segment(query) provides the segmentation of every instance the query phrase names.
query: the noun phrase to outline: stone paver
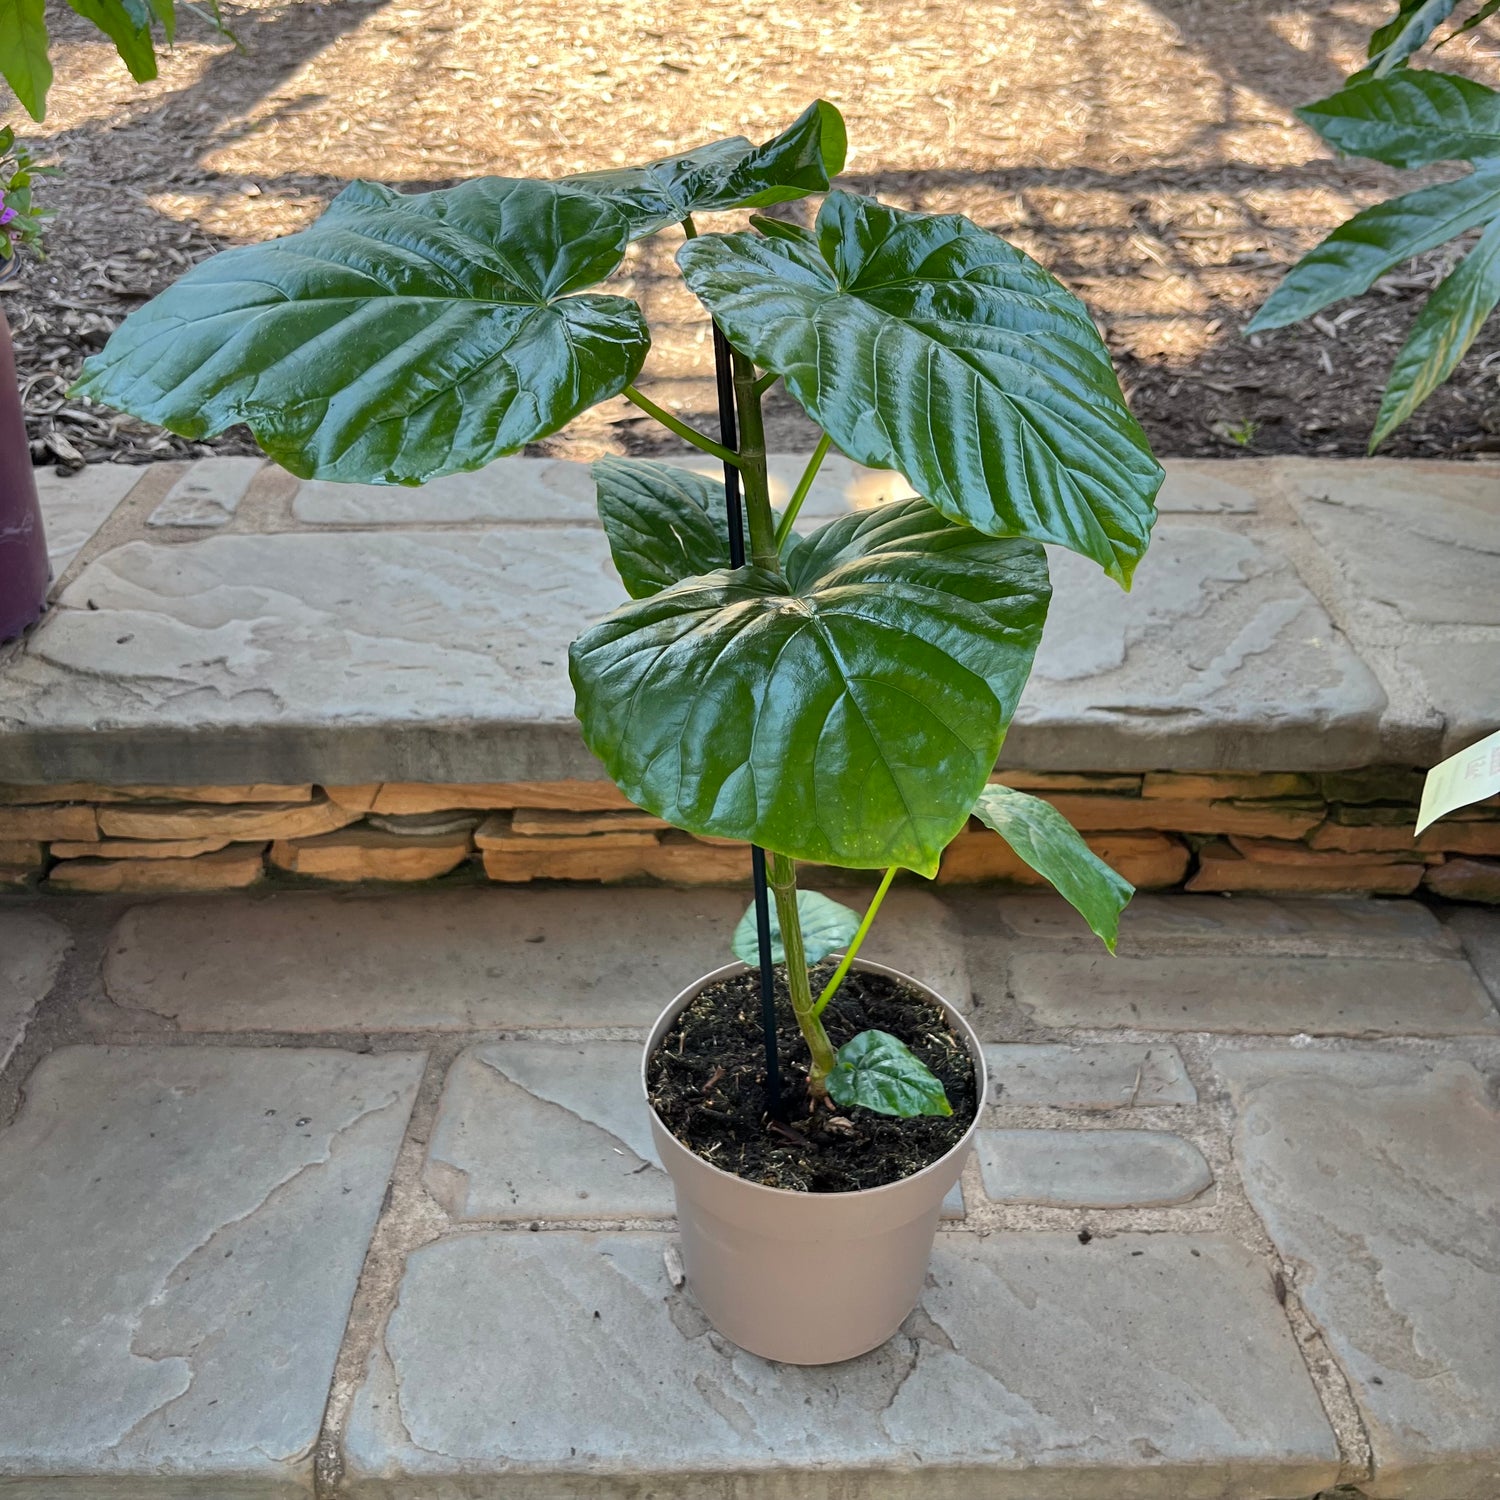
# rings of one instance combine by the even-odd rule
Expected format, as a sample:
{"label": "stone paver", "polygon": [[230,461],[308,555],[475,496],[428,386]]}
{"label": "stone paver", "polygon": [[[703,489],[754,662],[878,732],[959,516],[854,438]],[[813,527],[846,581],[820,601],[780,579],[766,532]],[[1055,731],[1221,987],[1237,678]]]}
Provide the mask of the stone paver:
{"label": "stone paver", "polygon": [[1449,921],[1450,928],[1461,938],[1464,950],[1497,1003],[1500,1004],[1500,912],[1467,909],[1454,912]]}
{"label": "stone paver", "polygon": [[[1229,900],[1215,896],[1136,894],[1122,916],[1117,952],[1147,956],[1163,953],[1250,953],[1263,956],[1390,957],[1440,958],[1456,956],[1458,948],[1428,907],[1418,902],[1335,897],[1317,899],[1243,896]],[[1097,952],[1097,944],[1070,905],[1053,895],[963,896],[952,898],[982,942],[998,925],[1019,937],[1052,941]],[[993,940],[1002,950],[1008,941],[997,934]]]}
{"label": "stone paver", "polygon": [[[597,524],[595,489],[589,465],[573,461],[502,458],[477,473],[446,476],[420,488],[353,485],[316,481],[301,486],[292,507],[297,520],[316,524],[356,526],[507,522]],[[913,495],[911,487],[895,472],[870,470],[836,455],[825,460],[800,512],[808,523]],[[776,454],[769,460],[772,503],[783,507],[806,465],[806,455]],[[723,470],[715,460],[700,457],[665,459],[674,465],[719,479]]]}
{"label": "stone paver", "polygon": [[258,457],[224,457],[198,461],[177,481],[147,518],[148,528],[183,527],[197,529],[216,529],[231,520],[255,476],[266,462]]}
{"label": "stone paver", "polygon": [[366,1056],[323,1050],[76,1047],[54,1052],[31,1074],[21,1115],[0,1137],[0,1486],[24,1496],[239,1494],[276,1497],[310,1493],[311,1457],[357,1279],[423,1065],[419,1053]]}
{"label": "stone paver", "polygon": [[1104,1043],[1077,1045],[1047,1044],[999,1044],[984,1048],[991,1081],[991,1102],[1003,1105],[1039,1105],[1096,1110],[1195,1103],[1198,1095],[1176,1048],[1167,1044]]}
{"label": "stone paver", "polygon": [[1066,1207],[1121,1208],[1185,1203],[1203,1193],[1214,1181],[1208,1164],[1196,1145],[1168,1132],[1136,1130],[1089,1130],[1020,1129],[980,1131],[977,1147],[986,1194],[995,1201]]}
{"label": "stone paver", "polygon": [[34,470],[54,579],[61,575],[78,551],[88,541],[147,471],[142,466],[95,464],[64,478],[51,469]]}
{"label": "stone paver", "polygon": [[879,1351],[832,1369],[780,1367],[736,1350],[708,1330],[687,1292],[673,1292],[664,1266],[661,1234],[469,1234],[415,1251],[356,1403],[347,1440],[347,1491],[362,1500],[478,1494],[485,1474],[517,1493],[594,1497],[770,1495],[829,1500],[856,1492],[865,1500],[984,1494],[988,1500],[1235,1500],[1314,1493],[1337,1471],[1333,1439],[1263,1267],[1243,1248],[1213,1236],[1122,1235],[1083,1246],[1070,1235],[940,1235],[926,1294],[901,1334]]}
{"label": "stone paver", "polygon": [[557,1043],[521,1041],[478,1046],[465,1052],[454,1062],[446,1080],[423,1174],[426,1185],[456,1218],[470,1220],[601,1218],[672,1214],[672,1190],[652,1144],[640,1081],[641,1046],[636,1042]]}
{"label": "stone paver", "polygon": [[[521,529],[470,534],[408,532],[364,534],[355,546],[344,534],[213,535],[189,547],[134,541],[106,553],[84,571],[19,659],[7,666],[6,704],[0,711],[0,775],[13,780],[103,779],[181,782],[184,734],[192,738],[194,768],[206,783],[264,779],[364,782],[419,766],[424,780],[485,780],[502,771],[519,779],[598,774],[578,735],[566,666],[570,639],[624,598],[598,528]],[[462,736],[443,732],[456,722],[469,726]],[[259,774],[273,760],[280,769],[274,778]]]}
{"label": "stone paver", "polygon": [[0,904],[0,1068],[4,1067],[20,1044],[37,1005],[46,996],[72,943],[66,927],[33,908]]}
{"label": "stone paver", "polygon": [[1500,625],[1495,579],[1500,560],[1500,485],[1492,467],[1345,461],[1304,463],[1287,467],[1288,485],[1299,514],[1344,575],[1354,607],[1374,623],[1421,625]]}
{"label": "stone paver", "polygon": [[[295,1032],[594,1026],[647,1027],[681,988],[733,959],[729,942],[748,898],[733,891],[604,890],[512,891],[478,889],[353,898],[288,892],[254,902],[172,901],[134,908],[123,917],[109,945],[104,972],[108,994],[121,1005],[171,1017],[185,1031],[285,1030]],[[901,891],[890,896],[864,952],[870,959],[898,965],[961,1006],[968,1003],[969,985],[960,935],[950,914],[926,891]]]}
{"label": "stone paver", "polygon": [[1420,681],[1424,700],[1442,715],[1445,728],[1439,755],[1445,759],[1500,729],[1500,674],[1495,667],[1500,658],[1500,628],[1495,629],[1488,639],[1433,642],[1426,631],[1413,642],[1397,648],[1397,662]]}
{"label": "stone paver", "polygon": [[1320,1326],[1353,1385],[1374,1448],[1375,1480],[1367,1492],[1384,1500],[1492,1500],[1500,1489],[1500,1114],[1482,1076],[1467,1063],[1360,1053],[1340,1055],[1255,1051],[1221,1054],[1218,1063],[1240,1112],[1235,1144],[1247,1191],[1282,1253],[1297,1266],[1296,1291]]}
{"label": "stone paver", "polygon": [[[1099,956],[1090,952],[1018,952],[1009,965],[1008,984],[1016,999],[1041,1024],[1063,1027],[1136,1027],[1148,1030],[1356,1036],[1500,1034],[1500,1016],[1470,966],[1459,960],[1265,958],[1249,964],[1241,958],[1189,954],[1156,958]],[[975,963],[975,992],[982,1000],[992,981],[984,965]]]}
{"label": "stone paver", "polygon": [[1018,711],[1001,764],[1122,771],[1162,765],[1160,745],[1170,738],[1175,767],[1318,769],[1379,761],[1379,723],[1386,694],[1288,562],[1273,546],[1216,526],[1160,524],[1128,595],[1082,558],[1055,550],[1051,557],[1054,604],[1030,685]]}

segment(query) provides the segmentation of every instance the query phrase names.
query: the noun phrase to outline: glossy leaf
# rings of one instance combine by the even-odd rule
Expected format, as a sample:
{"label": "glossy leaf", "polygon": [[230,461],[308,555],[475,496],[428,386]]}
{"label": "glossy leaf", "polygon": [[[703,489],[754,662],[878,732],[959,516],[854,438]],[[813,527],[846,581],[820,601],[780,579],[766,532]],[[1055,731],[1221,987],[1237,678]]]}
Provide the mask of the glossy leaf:
{"label": "glossy leaf", "polygon": [[908,1118],[916,1116],[952,1116],[952,1109],[941,1083],[899,1039],[881,1030],[868,1030],[857,1035],[838,1049],[836,1065],[827,1078],[828,1094],[842,1107],[860,1106],[878,1113]]}
{"label": "glossy leaf", "polygon": [[825,191],[844,164],[847,144],[843,120],[835,106],[820,100],[811,105],[787,130],[758,147],[742,137],[729,138],[643,166],[577,174],[559,180],[562,186],[601,197],[619,208],[631,222],[631,239],[646,236],[699,212],[771,205]]}
{"label": "glossy leaf", "polygon": [[1336,301],[1363,293],[1380,276],[1408,260],[1500,214],[1500,164],[1485,163],[1463,178],[1429,187],[1376,205],[1352,217],[1293,267],[1248,326],[1251,331],[1277,328],[1306,318]]}
{"label": "glossy leaf", "polygon": [[1298,115],[1336,149],[1402,168],[1415,168],[1446,160],[1472,160],[1500,155],[1500,93],[1462,77],[1429,70],[1402,70],[1389,77],[1356,83],[1321,101],[1297,110]]}
{"label": "glossy leaf", "polygon": [[729,537],[722,482],[675,465],[648,460],[607,457],[592,464],[599,513],[617,570],[631,598],[646,598],[683,579],[727,565],[729,554]]}
{"label": "glossy leaf", "polygon": [[142,0],[68,0],[69,6],[80,15],[89,20],[109,37],[134,80],[139,83],[152,80],[158,76],[157,60],[150,29],[151,14]]}
{"label": "glossy leaf", "polygon": [[615,269],[628,241],[624,217],[606,204],[541,183],[488,178],[433,193],[403,196],[376,184],[355,183],[308,230],[268,244],[231,249],[203,263],[122,324],[103,352],[88,361],[76,390],[195,439],[243,421],[270,455],[299,477],[414,484],[443,473],[475,469],[561,427],[582,410],[618,394],[639,370],[650,340],[638,307],[626,298],[578,293]]}
{"label": "glossy leaf", "polygon": [[44,0],[0,0],[0,74],[32,118],[39,122],[45,118],[47,95],[54,75],[48,56],[48,30],[46,25]]}
{"label": "glossy leaf", "polygon": [[1500,218],[1493,221],[1470,252],[1429,297],[1414,322],[1411,332],[1393,367],[1370,443],[1372,451],[1419,407],[1449,375],[1470,346],[1500,299]]}
{"label": "glossy leaf", "polygon": [[[807,965],[813,966],[835,952],[843,950],[853,938],[861,922],[860,914],[817,892],[798,889],[797,894],[798,912],[802,929]],[[759,949],[756,910],[752,903],[738,923],[732,939],[734,955],[751,968],[759,967]],[[770,904],[771,956],[774,964],[785,963],[786,957],[777,905],[773,900]]]}
{"label": "glossy leaf", "polygon": [[631,801],[691,832],[740,839],[807,861],[868,869],[896,865],[933,875],[942,850],[962,826],[995,761],[1039,640],[1049,594],[1043,550],[1029,540],[992,538],[949,522],[919,499],[840,518],[807,537],[791,555],[784,580],[752,567],[695,577],[622,608],[584,633],[571,649],[570,663],[584,739]]}
{"label": "glossy leaf", "polygon": [[[632,598],[645,598],[676,582],[726,565],[729,558],[729,528],[722,480],[668,463],[610,456],[595,462],[591,469],[596,482],[598,509],[616,568]],[[780,551],[784,560],[800,539],[792,532]]]}
{"label": "glossy leaf", "polygon": [[1456,0],[1400,0],[1396,17],[1372,32],[1368,45],[1369,62],[1365,71],[1376,77],[1382,77],[1405,64],[1408,58],[1425,44],[1435,29],[1445,21],[1455,8]]}
{"label": "glossy leaf", "polygon": [[842,451],[857,462],[897,470],[943,514],[988,533],[1056,542],[1092,558],[1124,583],[1147,546],[1162,472],[1125,403],[1102,341],[1084,306],[1027,255],[961,217],[911,213],[833,191],[819,213],[817,240],[782,232],[700,236],[677,252],[685,277],[739,349],[776,375]]}
{"label": "glossy leaf", "polygon": [[1096,855],[1064,816],[1049,802],[993,783],[983,790],[973,808],[974,815],[997,833],[1028,866],[1044,877],[1082,915],[1090,928],[1113,953],[1117,940],[1120,914],[1135,892],[1133,886]]}

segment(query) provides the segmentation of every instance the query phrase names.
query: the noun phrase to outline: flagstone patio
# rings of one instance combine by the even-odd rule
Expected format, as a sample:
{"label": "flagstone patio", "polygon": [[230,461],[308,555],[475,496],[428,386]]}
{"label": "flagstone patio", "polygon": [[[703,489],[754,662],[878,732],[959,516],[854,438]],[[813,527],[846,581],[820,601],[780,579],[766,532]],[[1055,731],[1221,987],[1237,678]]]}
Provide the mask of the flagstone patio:
{"label": "flagstone patio", "polygon": [[942,1231],[921,1305],[884,1349],[840,1367],[796,1370],[744,1355],[708,1328],[675,1267],[670,1197],[636,1098],[638,1048],[652,1016],[677,987],[722,961],[742,896],[724,891],[481,890],[441,893],[0,900],[0,1245],[0,1492],[20,1500],[276,1497],[777,1500],[1303,1500],[1343,1484],[1377,1500],[1492,1500],[1500,1490],[1500,1012],[1500,914],[1466,910],[1448,922],[1414,901],[1141,896],[1128,912],[1117,961],[1096,956],[1071,912],[1048,896],[902,892],[876,941],[967,1009],[985,1041],[996,1082],[977,1152]]}

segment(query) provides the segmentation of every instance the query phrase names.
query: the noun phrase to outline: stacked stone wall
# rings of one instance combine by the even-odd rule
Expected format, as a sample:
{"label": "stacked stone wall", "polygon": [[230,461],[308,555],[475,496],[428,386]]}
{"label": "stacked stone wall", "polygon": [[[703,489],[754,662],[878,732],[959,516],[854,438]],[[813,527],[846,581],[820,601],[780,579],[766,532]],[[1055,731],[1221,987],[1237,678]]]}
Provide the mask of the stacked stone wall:
{"label": "stacked stone wall", "polygon": [[[749,874],[743,845],[688,835],[631,806],[607,781],[557,781],[536,783],[198,786],[0,785],[0,889],[74,894],[239,889],[260,885],[565,880],[597,883],[738,884]],[[1465,809],[1412,839],[1423,772],[1402,766],[1332,773],[998,774],[996,780],[1049,799],[1078,827],[1098,854],[1141,890],[1409,894],[1421,889],[1452,899],[1500,903],[1500,801]],[[972,823],[944,855],[938,883],[1042,884],[995,835]]]}

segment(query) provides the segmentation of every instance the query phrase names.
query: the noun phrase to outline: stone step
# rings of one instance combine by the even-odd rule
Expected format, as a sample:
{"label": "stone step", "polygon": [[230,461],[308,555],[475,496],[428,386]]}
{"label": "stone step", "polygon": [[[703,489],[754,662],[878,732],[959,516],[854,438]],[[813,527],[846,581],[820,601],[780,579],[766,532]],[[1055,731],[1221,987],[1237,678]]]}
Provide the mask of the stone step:
{"label": "stone step", "polygon": [[[42,475],[43,500],[65,562],[54,611],[1,666],[0,782],[235,783],[500,782],[599,777],[578,736],[565,667],[568,641],[623,598],[593,511],[587,467],[574,462],[515,458],[417,490],[308,483],[240,458],[127,470],[101,465],[70,481]],[[1170,462],[1156,539],[1129,595],[1072,553],[1055,556],[1052,622],[1006,748],[1007,763],[1039,771],[1330,770],[1376,764],[1425,765],[1500,726],[1494,662],[1500,646],[1500,616],[1487,541],[1500,519],[1500,487],[1482,464],[1284,460]],[[814,487],[806,512],[813,521],[904,493],[904,481],[834,459]],[[801,460],[780,457],[774,472],[778,494],[790,488]]]}
{"label": "stone step", "polygon": [[1460,912],[1448,927],[1414,902],[1143,897],[1127,911],[1116,966],[1150,961],[1162,1000],[1150,1015],[1069,980],[1070,1011],[1039,1000],[1017,959],[1071,960],[1088,950],[1075,917],[1055,898],[906,895],[893,909],[883,949],[967,1008],[985,1042],[996,1085],[918,1308],[885,1348],[836,1368],[796,1369],[744,1355],[709,1328],[676,1270],[672,1205],[637,1099],[640,1037],[673,988],[721,961],[743,897],[723,892],[512,892],[164,900],[120,910],[79,902],[0,901],[0,1097],[0,1490],[31,1500],[169,1500],[216,1496],[614,1500],[825,1500],[989,1496],[1004,1500],[1302,1500],[1339,1485],[1412,1500],[1493,1500],[1500,1483],[1493,1396],[1500,1314],[1500,1121],[1490,1080],[1500,1075],[1500,914]]}

